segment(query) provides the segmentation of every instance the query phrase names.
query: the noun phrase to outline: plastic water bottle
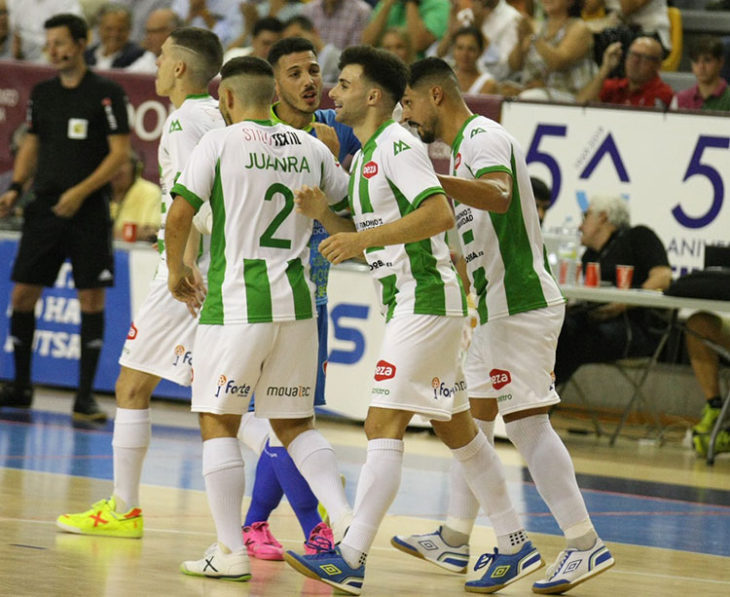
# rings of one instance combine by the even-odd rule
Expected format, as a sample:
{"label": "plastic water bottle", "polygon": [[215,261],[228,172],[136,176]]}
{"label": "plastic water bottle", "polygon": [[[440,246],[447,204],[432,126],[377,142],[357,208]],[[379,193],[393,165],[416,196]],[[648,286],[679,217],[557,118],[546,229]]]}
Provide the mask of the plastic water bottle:
{"label": "plastic water bottle", "polygon": [[578,229],[573,223],[572,216],[567,216],[560,230],[560,242],[558,248],[558,281],[560,285],[567,286],[572,286],[576,284],[579,274],[579,251],[580,243]]}

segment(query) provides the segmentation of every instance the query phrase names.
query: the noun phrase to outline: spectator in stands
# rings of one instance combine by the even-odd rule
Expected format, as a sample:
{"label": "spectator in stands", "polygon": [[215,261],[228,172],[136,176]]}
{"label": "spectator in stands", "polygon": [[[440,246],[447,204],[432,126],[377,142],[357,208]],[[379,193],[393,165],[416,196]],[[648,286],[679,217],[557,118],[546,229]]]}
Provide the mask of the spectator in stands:
{"label": "spectator in stands", "polygon": [[98,12],[98,28],[99,42],[86,50],[84,56],[88,65],[93,66],[99,69],[126,68],[142,57],[146,50],[129,40],[132,19],[130,11],[127,7],[117,3],[106,3]]}
{"label": "spectator in stands", "polygon": [[407,30],[400,27],[393,27],[386,30],[381,38],[380,47],[385,50],[399,57],[407,65],[412,63],[416,57],[411,38]]}
{"label": "spectator in stands", "polygon": [[0,0],[0,59],[13,59],[12,36],[10,34],[7,4],[6,0]]}
{"label": "spectator in stands", "polygon": [[124,225],[130,223],[136,225],[136,240],[154,241],[160,226],[161,214],[161,190],[159,186],[141,177],[144,165],[136,152],[132,149],[129,154],[129,159],[121,165],[114,177],[110,181],[111,192],[110,205],[110,214],[113,224],[113,235],[115,239],[123,238]]}
{"label": "spectator in stands", "polygon": [[544,181],[531,175],[530,179],[533,192],[535,198],[539,221],[541,226],[542,226],[546,213],[551,205],[551,190]]}
{"label": "spectator in stands", "polygon": [[615,14],[622,23],[631,26],[638,26],[643,34],[658,39],[663,49],[663,55],[671,49],[670,28],[667,0],[605,0],[607,12]]}
{"label": "spectator in stands", "polygon": [[408,31],[417,54],[422,55],[431,44],[441,39],[446,32],[450,7],[450,0],[379,0],[372,14],[370,22],[364,30],[361,38],[364,44],[376,46],[380,44],[383,33],[390,27],[403,27]]}
{"label": "spectator in stands", "polygon": [[219,38],[224,48],[228,46],[239,34],[243,29],[244,23],[238,0],[173,0],[171,8],[182,18],[184,25],[208,29],[214,32]]}
{"label": "spectator in stands", "polygon": [[534,33],[531,19],[524,16],[518,27],[518,41],[509,56],[508,62],[512,71],[519,71],[519,87],[507,82],[499,88],[503,95],[519,94],[520,98],[555,101],[573,102],[577,93],[590,82],[597,69],[592,57],[593,36],[580,17],[582,0],[544,0],[543,7],[547,17],[538,31]]}
{"label": "spectator in stands", "polygon": [[227,50],[235,48],[242,48],[251,45],[253,30],[257,22],[261,19],[268,17],[274,17],[283,23],[289,19],[299,14],[302,4],[297,0],[275,0],[271,1],[265,0],[261,1],[247,0],[239,3],[239,7],[243,21],[243,27],[240,34],[234,40],[224,47]]}
{"label": "spectator in stands", "polygon": [[283,29],[283,23],[275,17],[265,17],[258,20],[254,25],[252,38],[250,46],[229,48],[224,55],[223,60],[224,64],[232,58],[242,56],[255,56],[266,60],[270,49],[273,44],[280,39]]}
{"label": "spectator in stands", "polygon": [[[599,304],[583,303],[568,308],[558,343],[555,366],[556,384],[565,383],[582,364],[608,362],[627,357],[652,355],[660,336],[652,331],[652,312],[642,308],[632,308],[620,303]],[[581,242],[586,248],[582,258],[584,270],[588,262],[600,262],[601,280],[615,284],[616,265],[634,265],[632,287],[650,290],[665,290],[671,282],[671,270],[665,249],[661,241],[651,229],[645,226],[631,227],[627,202],[619,196],[596,196],[591,199],[580,228]]]}
{"label": "spectator in stands", "polygon": [[726,80],[720,76],[724,63],[724,57],[725,49],[721,39],[710,36],[701,36],[691,44],[689,52],[692,71],[697,80],[697,84],[690,88],[677,93],[672,103],[672,108],[716,110],[721,111],[730,111],[730,91]]}
{"label": "spectator in stands", "polygon": [[82,12],[79,0],[34,0],[32,9],[29,9],[28,0],[7,0],[8,15],[11,33],[16,39],[13,51],[16,59],[38,62],[46,62],[43,51],[46,41],[46,34],[43,25],[45,18],[61,13],[69,13],[81,16]]}
{"label": "spectator in stands", "polygon": [[312,0],[302,7],[301,14],[309,18],[320,33],[324,42],[333,45],[341,50],[351,45],[358,45],[361,41],[363,31],[368,23],[372,12],[372,6],[363,0]]}
{"label": "spectator in stands", "polygon": [[586,23],[586,24],[593,34],[599,33],[605,29],[618,26],[622,23],[617,13],[606,11],[606,0],[585,0],[581,13],[581,17]]}
{"label": "spectator in stands", "polygon": [[144,47],[144,41],[147,34],[148,24],[149,19],[153,12],[170,9],[173,0],[115,0],[129,8],[132,14],[132,23],[130,35],[130,39]]}
{"label": "spectator in stands", "polygon": [[339,67],[338,67],[341,51],[331,43],[325,43],[311,20],[307,16],[299,15],[291,18],[285,22],[281,37],[283,38],[294,37],[301,37],[310,41],[315,48],[317,59],[321,69],[322,78],[325,83],[336,83],[339,73]]}
{"label": "spectator in stands", "polygon": [[598,99],[604,103],[659,107],[665,109],[669,107],[674,93],[671,87],[662,80],[659,75],[663,52],[662,47],[656,39],[648,37],[639,37],[632,42],[624,62],[626,78],[608,79],[608,75],[619,63],[622,57],[621,42],[616,42],[608,46],[604,53],[602,63],[596,76],[576,95],[576,101],[582,103]]}
{"label": "spectator in stands", "polygon": [[[692,369],[706,399],[700,422],[693,427],[693,446],[700,456],[706,456],[709,438],[719,415],[723,404],[719,382],[719,354],[706,345],[701,338],[706,339],[730,351],[730,318],[722,318],[710,312],[699,312],[691,316],[687,321],[686,326],[689,332],[686,336],[687,347]],[[716,452],[730,451],[730,432],[726,429],[718,435],[715,446]]]}
{"label": "spectator in stands", "polygon": [[156,60],[161,53],[162,45],[172,31],[182,25],[182,21],[176,13],[168,8],[164,8],[152,11],[147,20],[145,30],[145,35],[142,41],[142,47],[146,50],[143,56],[126,69],[129,72],[135,72],[156,73],[157,69]]}
{"label": "spectator in stands", "polygon": [[473,26],[467,26],[459,29],[452,35],[452,48],[453,70],[457,77],[461,91],[468,94],[492,93],[496,91],[497,84],[492,74],[485,71],[479,71],[478,60],[484,51],[485,43],[481,30]]}

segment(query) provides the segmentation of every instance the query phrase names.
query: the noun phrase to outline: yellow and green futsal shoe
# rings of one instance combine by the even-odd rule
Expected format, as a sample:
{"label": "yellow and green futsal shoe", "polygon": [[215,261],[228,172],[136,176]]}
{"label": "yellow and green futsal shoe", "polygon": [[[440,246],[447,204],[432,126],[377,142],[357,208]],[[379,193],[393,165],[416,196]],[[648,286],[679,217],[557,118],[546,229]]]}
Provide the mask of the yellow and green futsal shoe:
{"label": "yellow and green futsal shoe", "polygon": [[77,534],[118,537],[125,538],[141,538],[143,534],[143,517],[141,508],[133,508],[125,513],[115,512],[115,499],[111,498],[99,501],[92,505],[90,509],[84,512],[73,514],[63,514],[57,518],[57,526],[64,531]]}

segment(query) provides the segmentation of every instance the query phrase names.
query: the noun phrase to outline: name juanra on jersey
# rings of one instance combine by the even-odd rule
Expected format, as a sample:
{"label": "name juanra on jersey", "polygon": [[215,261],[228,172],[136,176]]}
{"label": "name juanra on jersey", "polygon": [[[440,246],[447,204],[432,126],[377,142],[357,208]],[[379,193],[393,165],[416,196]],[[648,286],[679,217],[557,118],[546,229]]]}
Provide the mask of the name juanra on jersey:
{"label": "name juanra on jersey", "polygon": [[276,170],[286,172],[295,172],[299,173],[304,171],[311,172],[307,159],[303,155],[301,158],[294,156],[290,156],[280,157],[262,152],[258,153],[248,153],[248,163],[244,166],[247,169]]}

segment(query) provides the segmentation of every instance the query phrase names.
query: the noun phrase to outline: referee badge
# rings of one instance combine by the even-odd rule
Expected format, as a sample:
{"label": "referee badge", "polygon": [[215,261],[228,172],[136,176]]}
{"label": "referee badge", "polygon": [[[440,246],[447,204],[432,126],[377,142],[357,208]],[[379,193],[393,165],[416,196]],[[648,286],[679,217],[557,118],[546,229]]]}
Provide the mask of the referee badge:
{"label": "referee badge", "polygon": [[84,119],[71,118],[68,122],[68,130],[67,135],[69,139],[86,139],[88,131],[88,120]]}

